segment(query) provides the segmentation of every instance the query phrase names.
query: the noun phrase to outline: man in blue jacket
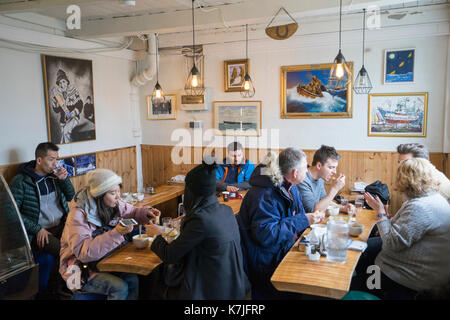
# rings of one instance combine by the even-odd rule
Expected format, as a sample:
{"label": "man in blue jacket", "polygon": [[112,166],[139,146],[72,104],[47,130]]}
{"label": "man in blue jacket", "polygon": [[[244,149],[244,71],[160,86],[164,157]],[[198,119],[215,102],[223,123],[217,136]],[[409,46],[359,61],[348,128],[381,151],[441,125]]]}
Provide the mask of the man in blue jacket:
{"label": "man in blue jacket", "polygon": [[244,151],[242,145],[238,142],[234,142],[228,145],[227,150],[228,155],[223,162],[216,170],[216,191],[224,191],[235,192],[239,190],[246,190],[250,188],[249,179],[255,168],[254,164],[248,160],[244,161]]}
{"label": "man in blue jacket", "polygon": [[243,200],[237,220],[240,228],[242,247],[246,264],[246,271],[252,286],[252,299],[277,299],[286,298],[288,294],[277,291],[271,283],[270,279],[276,268],[295,242],[298,237],[310,224],[318,223],[324,219],[324,214],[319,212],[315,213],[305,213],[302,203],[301,196],[296,185],[305,178],[307,168],[306,155],[300,149],[287,148],[279,154],[278,159],[272,154],[268,155],[261,164],[257,166],[250,180],[251,187]]}

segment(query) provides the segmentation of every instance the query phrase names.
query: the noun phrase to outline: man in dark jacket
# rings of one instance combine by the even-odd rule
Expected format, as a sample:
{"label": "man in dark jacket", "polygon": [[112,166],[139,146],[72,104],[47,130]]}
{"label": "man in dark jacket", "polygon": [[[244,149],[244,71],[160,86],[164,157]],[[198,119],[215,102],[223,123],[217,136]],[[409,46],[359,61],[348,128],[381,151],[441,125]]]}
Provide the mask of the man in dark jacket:
{"label": "man in dark jacket", "polygon": [[[47,142],[38,145],[35,152],[35,160],[22,164],[19,168],[19,172],[12,180],[10,184],[10,188],[18,207],[33,250],[49,253],[55,257],[55,261],[59,262],[60,244],[60,239],[64,226],[65,220],[69,211],[69,207],[67,202],[71,201],[75,193],[72,184],[69,179],[66,169],[62,167],[57,169],[58,147],[52,143]],[[53,273],[57,275],[58,263],[55,263],[56,272]]]}
{"label": "man in dark jacket", "polygon": [[270,279],[276,268],[295,242],[297,238],[310,224],[318,223],[324,219],[324,214],[319,212],[315,213],[305,213],[302,203],[301,196],[296,185],[305,178],[307,165],[305,154],[299,149],[287,148],[280,153],[278,159],[273,154],[269,154],[255,170],[250,180],[251,187],[244,199],[237,219],[239,225],[243,250],[248,276],[252,286],[252,299],[275,299],[286,298],[288,294],[280,293],[271,284]]}
{"label": "man in dark jacket", "polygon": [[[169,243],[160,235],[160,230],[154,225],[146,225],[147,235],[156,236],[150,248],[160,257],[164,264],[181,264],[181,269],[182,276],[179,283],[167,283],[168,274],[162,273],[162,277],[166,277],[166,286],[179,285],[174,298],[194,300],[200,299],[227,300],[234,299],[243,300],[246,296],[246,290],[249,286],[245,272],[238,226],[231,207],[219,203],[215,193],[215,165],[210,165],[203,163],[190,171],[186,176],[186,184],[184,198],[184,203],[186,215],[183,220],[179,237]],[[165,289],[152,287],[153,291]]]}
{"label": "man in dark jacket", "polygon": [[244,159],[244,151],[242,145],[238,142],[234,142],[229,144],[227,148],[228,156],[223,160],[223,164],[219,165],[216,171],[216,191],[224,191],[235,192],[239,190],[246,190],[250,188],[249,179],[255,168],[254,164],[250,161]]}

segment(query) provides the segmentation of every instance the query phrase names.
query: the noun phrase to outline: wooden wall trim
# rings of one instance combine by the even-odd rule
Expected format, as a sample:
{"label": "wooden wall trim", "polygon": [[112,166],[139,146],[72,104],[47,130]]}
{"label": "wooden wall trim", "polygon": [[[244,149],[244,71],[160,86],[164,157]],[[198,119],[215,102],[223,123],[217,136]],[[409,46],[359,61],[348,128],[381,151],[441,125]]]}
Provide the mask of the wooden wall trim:
{"label": "wooden wall trim", "polygon": [[[137,165],[136,146],[129,146],[131,147],[117,148],[115,149],[91,152],[96,154],[96,168],[106,168],[112,170],[122,177],[122,192],[137,192]],[[12,164],[0,166],[0,173],[3,174],[8,183],[17,173],[18,168],[21,163]],[[76,192],[87,185],[86,174],[70,178]],[[79,155],[69,155],[64,157],[77,156]]]}
{"label": "wooden wall trim", "polygon": [[[381,151],[337,150],[342,157],[338,167],[338,173],[344,173],[346,176],[346,185],[342,191],[348,191],[352,189],[354,182],[359,181],[370,183],[380,180],[388,185],[391,193],[391,207],[394,213],[399,209],[403,201],[401,196],[395,189],[395,176],[398,164],[398,156],[396,151]],[[172,150],[175,146],[153,145],[141,145],[143,176],[143,181],[144,187],[151,186],[158,186],[166,183],[172,177],[178,174],[186,174],[200,162],[194,163],[194,152],[200,149],[203,153],[207,147],[182,147],[179,154],[191,160],[191,163],[174,164],[171,158]],[[430,161],[435,165],[437,169],[448,173],[449,167],[449,159],[448,155],[441,153],[430,153]],[[255,150],[246,148],[245,151],[246,157],[256,164],[260,162],[267,151],[266,149]],[[310,165],[315,150],[303,149],[307,156],[308,162]],[[222,155],[226,156],[226,148],[219,147],[214,150],[222,150]]]}

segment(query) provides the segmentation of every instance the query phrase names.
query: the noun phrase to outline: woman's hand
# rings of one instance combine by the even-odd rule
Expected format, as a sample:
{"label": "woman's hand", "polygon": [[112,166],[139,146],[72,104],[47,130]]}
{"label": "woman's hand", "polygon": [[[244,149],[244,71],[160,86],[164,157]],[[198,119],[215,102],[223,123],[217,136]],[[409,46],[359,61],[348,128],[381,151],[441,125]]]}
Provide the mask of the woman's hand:
{"label": "woman's hand", "polygon": [[366,192],[365,192],[364,196],[365,200],[370,207],[378,213],[385,213],[385,209],[384,205],[377,195],[376,194],[375,199],[370,193]]}
{"label": "woman's hand", "polygon": [[317,211],[313,213],[307,213],[306,216],[310,225],[315,224],[322,222],[325,218],[325,213],[320,211]]}
{"label": "woman's hand", "polygon": [[119,221],[114,229],[118,231],[122,236],[131,232],[132,231],[134,226],[132,224],[128,226],[123,226],[121,223],[120,225],[120,221]]}
{"label": "woman's hand", "polygon": [[149,224],[145,225],[146,233],[147,235],[151,237],[155,237],[160,234],[161,234],[161,232],[157,225],[153,224],[150,220]]}
{"label": "woman's hand", "polygon": [[160,217],[161,213],[158,209],[151,207],[150,206],[147,214],[147,217],[150,219],[148,220],[157,219],[157,217]]}

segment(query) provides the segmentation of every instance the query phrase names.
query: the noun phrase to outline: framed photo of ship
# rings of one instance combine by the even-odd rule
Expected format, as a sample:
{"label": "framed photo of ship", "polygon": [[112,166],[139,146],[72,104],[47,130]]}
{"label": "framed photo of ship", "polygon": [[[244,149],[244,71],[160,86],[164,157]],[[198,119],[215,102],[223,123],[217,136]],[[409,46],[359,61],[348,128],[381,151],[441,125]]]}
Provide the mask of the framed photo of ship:
{"label": "framed photo of ship", "polygon": [[384,72],[383,83],[386,84],[414,83],[414,71],[415,49],[411,48],[406,49],[384,50]]}
{"label": "framed photo of ship", "polygon": [[375,94],[369,94],[368,127],[368,136],[391,137],[426,137],[428,92],[421,93],[397,93]]}
{"label": "framed photo of ship", "polygon": [[232,60],[224,61],[224,76],[225,92],[240,92],[244,76],[245,76],[246,72],[249,72],[249,59],[242,59],[240,60]]}
{"label": "framed photo of ship", "polygon": [[[328,79],[332,64],[327,64],[284,66],[281,67],[281,105],[280,118],[352,118],[353,95],[352,88],[352,78],[347,85],[343,84],[339,89],[332,89],[328,87]],[[347,62],[351,72],[353,75],[353,62]],[[343,78],[343,83],[347,80]]]}
{"label": "framed photo of ship", "polygon": [[222,135],[241,136],[261,136],[261,109],[262,101],[213,101],[213,118],[214,128],[218,130]]}

